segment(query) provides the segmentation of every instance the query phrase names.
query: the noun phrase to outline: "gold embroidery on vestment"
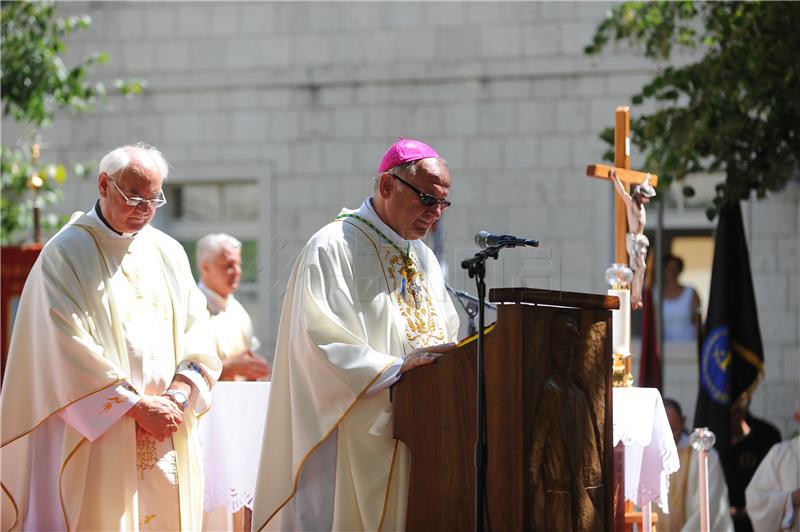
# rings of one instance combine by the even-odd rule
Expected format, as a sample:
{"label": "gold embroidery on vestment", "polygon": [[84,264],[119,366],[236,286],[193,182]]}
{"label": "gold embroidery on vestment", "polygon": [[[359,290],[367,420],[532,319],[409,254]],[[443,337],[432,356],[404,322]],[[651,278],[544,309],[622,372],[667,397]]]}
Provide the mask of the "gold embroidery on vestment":
{"label": "gold embroidery on vestment", "polygon": [[156,449],[156,441],[148,434],[137,426],[136,430],[137,468],[140,473],[141,480],[144,478],[144,471],[152,469],[156,464],[158,460]]}
{"label": "gold embroidery on vestment", "polygon": [[120,265],[121,270],[123,274],[134,291],[136,299],[144,299],[144,294],[141,287],[142,284],[141,277],[138,267],[134,267],[130,272],[124,263]]}
{"label": "gold embroidery on vestment", "polygon": [[132,317],[140,315],[143,311],[148,313],[148,310],[142,309],[140,303],[152,307],[155,316],[163,321],[167,321],[171,318],[169,306],[165,302],[160,294],[161,287],[153,286],[147,283],[143,282],[140,268],[137,264],[130,265],[131,260],[122,262],[120,268],[129,286],[133,293],[134,301],[128,304],[125,315],[127,321],[131,321]]}
{"label": "gold embroidery on vestment", "polygon": [[114,403],[120,404],[124,403],[124,400],[118,397],[108,397],[100,413],[101,415],[106,413],[112,409]]}
{"label": "gold embroidery on vestment", "polygon": [[385,246],[383,250],[387,273],[391,284],[391,295],[395,300],[398,308],[406,323],[405,339],[415,348],[428,346],[444,342],[446,336],[444,331],[439,325],[438,314],[432,298],[426,287],[426,276],[424,272],[416,267],[415,261],[411,257],[412,265],[408,267],[406,260],[389,247]]}
{"label": "gold embroidery on vestment", "polygon": [[139,523],[140,521],[140,527],[144,527],[147,526],[150,530],[150,523],[156,518],[157,514],[148,514],[150,515],[146,515],[140,516]]}

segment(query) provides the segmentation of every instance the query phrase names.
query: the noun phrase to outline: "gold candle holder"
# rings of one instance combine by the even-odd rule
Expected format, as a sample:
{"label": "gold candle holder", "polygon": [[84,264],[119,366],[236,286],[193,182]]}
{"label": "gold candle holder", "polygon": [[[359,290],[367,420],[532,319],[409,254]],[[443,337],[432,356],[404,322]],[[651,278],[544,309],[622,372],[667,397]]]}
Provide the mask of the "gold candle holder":
{"label": "gold candle holder", "polygon": [[613,387],[629,387],[633,386],[632,366],[632,356],[629,354],[626,355],[618,353],[614,353],[612,356],[612,383]]}
{"label": "gold candle holder", "polygon": [[612,310],[612,319],[613,323],[612,330],[612,383],[614,387],[633,387],[632,358],[630,351],[630,294],[629,287],[633,277],[633,271],[624,264],[615,263],[605,272],[606,280],[609,286],[608,294],[619,298],[620,304],[619,309]]}

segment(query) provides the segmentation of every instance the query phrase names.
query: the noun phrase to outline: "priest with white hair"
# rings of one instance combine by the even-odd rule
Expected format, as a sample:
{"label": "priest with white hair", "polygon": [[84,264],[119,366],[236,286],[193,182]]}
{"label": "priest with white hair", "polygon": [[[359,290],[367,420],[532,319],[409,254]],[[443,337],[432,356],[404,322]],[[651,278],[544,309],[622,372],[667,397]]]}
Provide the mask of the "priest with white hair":
{"label": "priest with white hair", "polygon": [[0,402],[0,431],[2,438],[2,530],[199,530],[202,522],[203,476],[196,430],[197,418],[209,408],[210,390],[222,369],[211,338],[205,299],[194,283],[186,253],[178,242],[149,225],[157,209],[167,203],[161,188],[169,167],[158,149],[141,144],[114,149],[100,160],[98,182],[99,199],[86,214],[78,212],[44,247],[25,284],[13,330]]}
{"label": "priest with white hair", "polygon": [[196,256],[197,267],[201,281],[197,284],[207,299],[207,306],[210,313],[217,351],[223,365],[220,380],[263,380],[269,376],[269,367],[265,359],[256,353],[261,343],[253,333],[252,321],[248,313],[234,295],[239,288],[242,272],[242,245],[240,241],[229,235],[222,233],[211,233],[197,241]]}
{"label": "priest with white hair", "polygon": [[[222,363],[221,381],[241,381],[264,380],[269,377],[269,364],[257,352],[261,342],[254,336],[251,317],[233,294],[239,289],[242,272],[242,243],[234,237],[223,233],[210,233],[199,239],[196,248],[196,263],[200,278],[198,286],[206,297],[216,351]],[[213,531],[228,530],[237,531],[245,529],[245,512],[243,508],[232,514],[227,507],[223,506],[205,514],[203,530]]]}

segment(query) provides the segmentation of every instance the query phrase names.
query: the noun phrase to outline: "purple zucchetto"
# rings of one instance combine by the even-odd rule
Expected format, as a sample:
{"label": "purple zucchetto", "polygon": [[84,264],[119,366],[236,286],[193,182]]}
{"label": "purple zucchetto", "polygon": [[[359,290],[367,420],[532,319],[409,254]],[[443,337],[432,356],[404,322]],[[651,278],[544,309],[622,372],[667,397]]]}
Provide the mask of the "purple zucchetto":
{"label": "purple zucchetto", "polygon": [[385,153],[379,165],[378,172],[381,173],[401,164],[432,157],[439,158],[439,154],[432,148],[421,141],[399,137],[398,141],[393,144]]}

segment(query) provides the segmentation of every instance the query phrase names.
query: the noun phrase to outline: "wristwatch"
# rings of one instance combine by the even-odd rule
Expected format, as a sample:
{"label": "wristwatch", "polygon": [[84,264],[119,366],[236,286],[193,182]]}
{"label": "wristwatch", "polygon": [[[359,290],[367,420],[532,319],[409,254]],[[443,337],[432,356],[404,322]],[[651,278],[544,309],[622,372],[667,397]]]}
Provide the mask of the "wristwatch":
{"label": "wristwatch", "polygon": [[183,410],[188,406],[188,399],[187,395],[183,392],[178,390],[167,390],[161,395],[166,395],[171,397],[174,402]]}

